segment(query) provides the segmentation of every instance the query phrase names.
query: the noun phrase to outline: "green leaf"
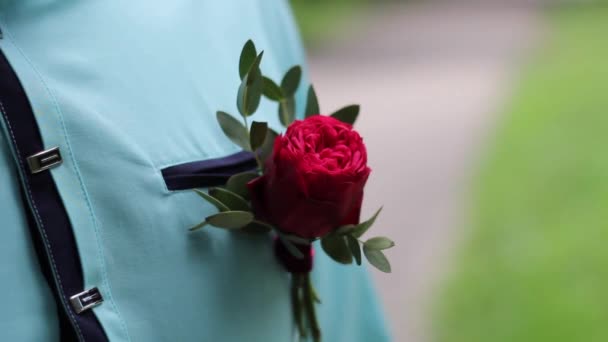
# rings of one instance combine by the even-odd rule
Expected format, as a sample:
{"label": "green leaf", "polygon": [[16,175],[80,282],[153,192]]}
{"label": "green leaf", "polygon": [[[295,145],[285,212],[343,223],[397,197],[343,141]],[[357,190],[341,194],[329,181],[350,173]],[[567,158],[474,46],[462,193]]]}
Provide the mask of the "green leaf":
{"label": "green leaf", "polygon": [[334,118],[345,123],[352,125],[355,123],[358,117],[360,110],[360,106],[358,105],[350,105],[338,110],[332,114],[330,115]]}
{"label": "green leaf", "polygon": [[295,66],[288,70],[288,71],[283,78],[281,82],[281,88],[283,92],[286,97],[292,97],[298,89],[301,80],[302,74],[302,70],[300,66]]}
{"label": "green leaf", "polygon": [[[252,115],[256,111],[259,106],[262,94],[263,86],[263,82],[261,77],[257,77],[252,73],[246,75],[244,80],[239,88],[237,96],[237,106],[240,113],[244,116],[248,116]],[[250,84],[251,85],[247,85],[249,79],[254,79]]]}
{"label": "green leaf", "polygon": [[266,138],[266,135],[268,130],[268,126],[267,122],[260,122],[254,121],[252,124],[250,134],[250,144],[253,151],[255,151],[262,146]]}
{"label": "green leaf", "polygon": [[275,141],[279,134],[275,131],[271,129],[268,129],[266,136],[265,142],[264,143],[258,151],[259,154],[262,161],[263,162],[265,162],[272,154],[274,147],[274,145]]}
{"label": "green leaf", "polygon": [[214,188],[209,190],[209,194],[227,206],[230,210],[237,211],[252,211],[247,201],[239,195],[232,192],[226,189],[222,188]]}
{"label": "green leaf", "polygon": [[226,184],[226,188],[230,191],[240,196],[245,199],[250,199],[250,195],[249,191],[247,187],[247,183],[260,176],[256,173],[252,172],[245,172],[234,175],[230,177]]}
{"label": "green leaf", "polygon": [[212,215],[206,218],[206,222],[214,226],[219,228],[230,229],[240,229],[246,226],[251,223],[254,219],[254,215],[250,212],[240,211],[227,211]]}
{"label": "green leaf", "polygon": [[304,258],[304,254],[295,246],[293,242],[286,238],[283,234],[280,233],[278,234],[279,238],[291,255],[292,254],[295,258],[299,259],[303,259]]}
{"label": "green leaf", "polygon": [[240,56],[239,67],[239,73],[241,80],[242,80],[250,69],[253,63],[257,56],[257,52],[254,44],[252,40],[248,40],[245,44],[243,48]]}
{"label": "green leaf", "polygon": [[278,102],[285,98],[282,89],[271,79],[267,77],[263,77],[263,95],[267,97],[269,99],[273,101],[277,101]]}
{"label": "green leaf", "polygon": [[356,225],[350,224],[348,225],[342,226],[337,229],[336,229],[334,233],[338,235],[345,235],[351,233],[356,227]]}
{"label": "green leaf", "polygon": [[307,103],[305,113],[305,117],[309,117],[314,115],[321,114],[317,96],[314,87],[311,85],[308,90],[307,101]]}
{"label": "green leaf", "polygon": [[348,246],[345,237],[332,234],[325,236],[321,241],[321,245],[326,254],[336,261],[343,264],[351,264],[353,260],[352,254]]}
{"label": "green leaf", "polygon": [[208,194],[207,193],[197,189],[193,190],[201,197],[214,206],[221,212],[228,211],[230,210],[226,205],[214,197]]}
{"label": "green leaf", "polygon": [[207,225],[209,223],[206,221],[204,221],[190,228],[189,229],[190,233],[191,232],[201,229]]}
{"label": "green leaf", "polygon": [[391,266],[388,260],[382,251],[378,250],[370,249],[364,245],[363,250],[365,256],[369,263],[375,267],[379,270],[386,273],[391,273]]}
{"label": "green leaf", "polygon": [[260,221],[255,220],[241,229],[243,230],[243,231],[251,233],[266,233],[270,232],[273,228],[273,227],[265,223]]}
{"label": "green leaf", "polygon": [[221,111],[217,111],[217,120],[224,133],[231,141],[245,150],[251,150],[249,143],[248,135],[247,130],[243,124],[238,121],[230,115]]}
{"label": "green leaf", "polygon": [[357,265],[361,265],[362,258],[360,244],[359,246],[359,241],[351,235],[347,235],[346,237],[349,249],[350,249],[351,253],[355,260]]}
{"label": "green leaf", "polygon": [[250,69],[243,79],[239,88],[237,96],[237,106],[241,115],[246,117],[252,115],[256,111],[259,106],[263,90],[263,78],[259,66],[264,53],[263,50],[254,61]]}
{"label": "green leaf", "polygon": [[369,229],[375,222],[378,216],[382,210],[382,208],[380,208],[374,215],[372,218],[364,222],[359,224],[355,229],[352,234],[355,238],[359,238],[366,233]]}
{"label": "green leaf", "polygon": [[283,126],[288,127],[295,119],[295,99],[293,96],[287,98],[280,102],[279,107],[279,115],[280,121]]}
{"label": "green leaf", "polygon": [[394,242],[388,238],[384,237],[373,237],[375,238],[368,239],[364,244],[368,249],[377,250],[383,250],[391,248],[395,246]]}

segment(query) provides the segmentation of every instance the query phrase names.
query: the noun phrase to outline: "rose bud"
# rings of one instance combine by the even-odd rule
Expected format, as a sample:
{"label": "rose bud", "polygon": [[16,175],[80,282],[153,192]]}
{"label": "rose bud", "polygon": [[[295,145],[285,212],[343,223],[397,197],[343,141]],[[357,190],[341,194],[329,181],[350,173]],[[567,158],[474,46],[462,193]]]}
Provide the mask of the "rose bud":
{"label": "rose bud", "polygon": [[359,223],[364,187],[371,171],[367,164],[367,152],[361,136],[350,125],[330,117],[318,115],[294,123],[289,126],[285,134],[276,138],[273,152],[266,162],[264,175],[251,181],[248,185],[251,195],[253,208],[257,219],[272,224],[285,233],[293,234],[305,238],[316,238],[324,236],[342,225]]}

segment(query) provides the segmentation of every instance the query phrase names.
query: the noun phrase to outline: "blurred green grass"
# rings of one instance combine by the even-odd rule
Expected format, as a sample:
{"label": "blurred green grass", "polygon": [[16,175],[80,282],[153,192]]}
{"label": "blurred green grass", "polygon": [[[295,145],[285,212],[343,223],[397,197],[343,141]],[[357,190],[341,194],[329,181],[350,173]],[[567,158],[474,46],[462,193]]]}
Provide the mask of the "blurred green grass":
{"label": "blurred green grass", "polygon": [[555,9],[549,13],[549,42],[523,74],[522,80],[480,172],[473,198],[473,224],[456,259],[454,271],[448,278],[435,310],[435,342],[579,342],[608,342],[608,9],[603,7]]}
{"label": "blurred green grass", "polygon": [[297,21],[304,41],[307,46],[313,47],[328,41],[343,32],[349,30],[349,24],[356,24],[357,16],[363,12],[368,0],[292,0],[291,2],[296,20]]}

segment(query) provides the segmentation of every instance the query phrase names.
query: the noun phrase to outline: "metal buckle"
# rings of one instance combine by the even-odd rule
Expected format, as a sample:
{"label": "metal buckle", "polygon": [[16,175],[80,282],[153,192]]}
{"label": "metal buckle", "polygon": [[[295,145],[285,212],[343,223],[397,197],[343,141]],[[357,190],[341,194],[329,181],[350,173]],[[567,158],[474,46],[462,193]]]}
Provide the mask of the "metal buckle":
{"label": "metal buckle", "polygon": [[76,313],[79,314],[89,309],[99,305],[103,302],[103,298],[99,290],[95,287],[70,297],[70,302]]}
{"label": "metal buckle", "polygon": [[59,165],[63,162],[61,154],[59,149],[60,148],[57,147],[38,153],[27,158],[28,165],[32,174],[36,174],[49,169],[55,167]]}

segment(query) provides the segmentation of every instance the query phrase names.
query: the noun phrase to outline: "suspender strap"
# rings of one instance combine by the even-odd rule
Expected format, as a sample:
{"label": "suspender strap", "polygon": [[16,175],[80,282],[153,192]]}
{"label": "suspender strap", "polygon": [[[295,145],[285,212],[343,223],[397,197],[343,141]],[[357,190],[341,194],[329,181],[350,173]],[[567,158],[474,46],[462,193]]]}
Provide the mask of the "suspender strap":
{"label": "suspender strap", "polygon": [[[31,106],[26,94],[17,76],[2,51],[0,51],[0,120],[3,120],[19,171],[31,229],[42,267],[48,269],[45,273],[60,309],[61,316],[62,340],[72,340],[98,342],[108,341],[106,334],[92,310],[85,310],[79,313],[72,304],[75,300],[69,301],[72,297],[83,300],[84,307],[90,308],[93,303],[85,301],[94,298],[90,296],[80,298],[79,295],[85,292],[82,267],[71,224],[69,218],[49,169],[61,166],[61,152],[52,146],[45,147]],[[101,295],[94,297],[96,305]]]}

